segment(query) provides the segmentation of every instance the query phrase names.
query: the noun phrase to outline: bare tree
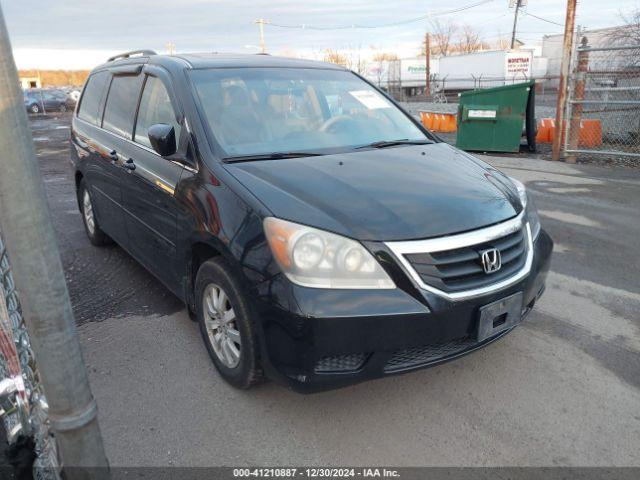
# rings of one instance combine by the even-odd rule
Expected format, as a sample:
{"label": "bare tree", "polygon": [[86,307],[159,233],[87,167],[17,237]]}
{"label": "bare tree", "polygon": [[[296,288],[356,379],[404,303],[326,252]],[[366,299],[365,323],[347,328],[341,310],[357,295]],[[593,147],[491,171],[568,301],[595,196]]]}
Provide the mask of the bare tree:
{"label": "bare tree", "polygon": [[[620,27],[611,29],[611,31],[607,33],[605,38],[611,46],[636,46],[640,45],[640,7],[628,12],[620,12],[619,17],[624,24]],[[610,68],[616,66],[636,68],[640,66],[640,48],[631,50],[610,52],[607,60]]]}
{"label": "bare tree", "polygon": [[325,49],[323,53],[323,61],[337,64],[347,68],[359,74],[365,74],[367,67],[367,62],[363,55],[360,47],[356,48],[349,47],[349,48],[343,50],[331,49]]}
{"label": "bare tree", "polygon": [[500,37],[495,41],[494,46],[499,50],[505,50],[510,48],[510,40],[504,37]]}
{"label": "bare tree", "polygon": [[618,17],[624,22],[623,26],[614,29],[607,35],[608,39],[617,45],[640,45],[640,8],[637,8],[628,12],[621,12]]}
{"label": "bare tree", "polygon": [[323,61],[332,63],[347,67],[348,61],[346,56],[337,50],[333,49],[324,49]]}
{"label": "bare tree", "polygon": [[363,74],[366,72],[368,63],[365,58],[362,54],[362,49],[360,45],[356,48],[350,46],[345,54],[347,61],[347,68],[359,74]]}
{"label": "bare tree", "polygon": [[377,84],[380,88],[385,71],[389,72],[388,71],[388,63],[392,61],[397,61],[399,57],[395,54],[386,52],[378,52],[373,57],[373,61],[375,65],[375,73],[377,80]]}
{"label": "bare tree", "polygon": [[455,48],[459,53],[473,53],[483,48],[483,43],[480,39],[480,33],[472,25],[464,24],[461,28],[458,37],[458,41]]}
{"label": "bare tree", "polygon": [[[458,30],[458,26],[453,22],[448,20],[446,21],[441,21],[438,19],[432,22],[433,32],[431,35],[431,54],[445,56],[453,52],[454,39]],[[426,53],[426,47],[423,40],[423,46],[422,51]]]}

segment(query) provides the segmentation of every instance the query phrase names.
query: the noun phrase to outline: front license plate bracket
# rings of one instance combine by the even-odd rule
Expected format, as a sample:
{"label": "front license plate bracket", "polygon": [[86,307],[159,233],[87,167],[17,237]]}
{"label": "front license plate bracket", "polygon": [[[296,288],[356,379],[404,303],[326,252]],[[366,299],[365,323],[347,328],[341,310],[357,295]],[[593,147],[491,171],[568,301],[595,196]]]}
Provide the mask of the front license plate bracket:
{"label": "front license plate bracket", "polygon": [[477,339],[480,342],[497,334],[505,330],[511,329],[519,323],[521,319],[523,302],[523,293],[519,292],[479,308]]}

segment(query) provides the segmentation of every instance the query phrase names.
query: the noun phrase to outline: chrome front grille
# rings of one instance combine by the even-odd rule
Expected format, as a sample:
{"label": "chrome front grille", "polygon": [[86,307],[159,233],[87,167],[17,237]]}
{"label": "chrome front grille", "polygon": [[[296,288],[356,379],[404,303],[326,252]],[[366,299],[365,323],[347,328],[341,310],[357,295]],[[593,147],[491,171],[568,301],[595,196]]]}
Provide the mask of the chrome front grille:
{"label": "chrome front grille", "polygon": [[[446,292],[457,292],[484,287],[512,276],[523,267],[526,259],[526,246],[523,229],[483,243],[455,249],[429,253],[429,252],[404,255],[424,283]],[[500,252],[501,260],[501,268],[497,271],[489,274],[485,273],[481,259],[481,251],[494,248]]]}
{"label": "chrome front grille", "polygon": [[[423,289],[451,300],[465,299],[487,294],[508,287],[526,276],[531,268],[533,257],[533,242],[531,236],[530,226],[524,222],[524,211],[517,216],[499,224],[465,233],[421,240],[386,242],[387,246],[418,286]],[[481,259],[481,252],[495,248],[501,253],[502,265],[499,270],[486,274]]]}

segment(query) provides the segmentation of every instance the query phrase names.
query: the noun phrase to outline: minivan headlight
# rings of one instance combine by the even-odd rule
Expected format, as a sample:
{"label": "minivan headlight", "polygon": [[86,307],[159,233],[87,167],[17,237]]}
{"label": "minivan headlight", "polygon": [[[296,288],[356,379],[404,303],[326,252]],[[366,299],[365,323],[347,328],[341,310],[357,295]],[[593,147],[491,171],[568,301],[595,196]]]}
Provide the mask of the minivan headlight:
{"label": "minivan headlight", "polygon": [[263,222],[265,234],[274,257],[282,270],[291,281],[302,286],[316,288],[359,289],[392,289],[396,286],[370,252],[359,243],[351,239],[310,227],[267,216]]}
{"label": "minivan headlight", "polygon": [[537,210],[531,197],[530,198],[523,183],[514,178],[510,177],[510,179],[516,187],[521,203],[525,212],[525,221],[529,223],[533,240],[535,240],[540,232],[541,226]]}

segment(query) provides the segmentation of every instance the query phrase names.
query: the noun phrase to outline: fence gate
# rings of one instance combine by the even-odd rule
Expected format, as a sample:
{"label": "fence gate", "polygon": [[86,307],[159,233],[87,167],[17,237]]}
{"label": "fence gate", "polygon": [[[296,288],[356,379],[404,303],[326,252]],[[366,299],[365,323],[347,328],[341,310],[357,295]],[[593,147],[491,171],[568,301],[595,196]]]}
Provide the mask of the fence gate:
{"label": "fence gate", "polygon": [[601,47],[588,47],[586,38],[583,38],[573,62],[569,94],[567,100],[564,146],[565,153],[570,156],[583,155],[593,155],[623,157],[637,157],[640,162],[640,45],[632,45]]}

